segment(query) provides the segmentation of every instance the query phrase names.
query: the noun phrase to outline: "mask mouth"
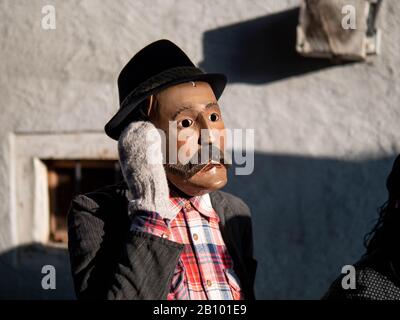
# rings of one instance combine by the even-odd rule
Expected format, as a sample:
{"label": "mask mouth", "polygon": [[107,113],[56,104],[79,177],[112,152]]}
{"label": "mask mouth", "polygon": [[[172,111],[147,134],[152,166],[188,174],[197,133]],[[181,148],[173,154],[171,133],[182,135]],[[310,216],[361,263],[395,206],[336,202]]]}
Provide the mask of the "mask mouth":
{"label": "mask mouth", "polygon": [[[231,166],[230,161],[224,161],[229,159],[228,155],[218,148],[214,146],[212,146],[205,149],[204,147],[198,150],[192,158],[185,164],[165,164],[166,171],[184,178],[188,179],[207,167],[211,165],[224,166],[227,170]],[[201,163],[201,155],[207,153],[208,151],[208,158],[206,162]]]}

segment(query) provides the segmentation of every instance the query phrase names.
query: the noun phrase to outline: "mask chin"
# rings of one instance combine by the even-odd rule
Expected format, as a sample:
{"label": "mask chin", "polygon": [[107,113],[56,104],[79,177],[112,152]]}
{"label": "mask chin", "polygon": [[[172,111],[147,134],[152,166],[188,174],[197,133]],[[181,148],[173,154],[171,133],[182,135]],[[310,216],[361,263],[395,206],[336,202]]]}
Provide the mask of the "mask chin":
{"label": "mask chin", "polygon": [[203,173],[199,172],[188,178],[174,173],[167,170],[167,177],[170,183],[171,184],[185,194],[189,196],[196,196],[208,193],[222,188],[226,185],[227,181],[227,173],[225,167],[220,167],[213,173]]}

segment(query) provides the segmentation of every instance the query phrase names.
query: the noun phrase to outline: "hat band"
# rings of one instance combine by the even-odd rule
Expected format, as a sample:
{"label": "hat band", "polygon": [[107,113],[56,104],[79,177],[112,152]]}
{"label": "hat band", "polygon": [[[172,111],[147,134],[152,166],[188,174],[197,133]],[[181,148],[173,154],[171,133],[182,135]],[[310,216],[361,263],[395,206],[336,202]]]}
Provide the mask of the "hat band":
{"label": "hat band", "polygon": [[204,73],[201,69],[194,67],[181,66],[168,69],[151,77],[137,86],[134,90],[129,93],[126,98],[122,101],[120,105],[120,109],[121,109],[129,105],[131,102],[136,100],[138,96],[150,91],[171,81],[190,76],[199,75]]}

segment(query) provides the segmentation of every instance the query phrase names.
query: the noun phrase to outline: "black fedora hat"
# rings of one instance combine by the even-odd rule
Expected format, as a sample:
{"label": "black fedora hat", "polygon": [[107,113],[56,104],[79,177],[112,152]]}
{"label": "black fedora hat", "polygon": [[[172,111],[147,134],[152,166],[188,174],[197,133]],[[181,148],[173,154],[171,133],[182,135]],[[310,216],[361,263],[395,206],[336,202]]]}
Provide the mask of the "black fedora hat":
{"label": "black fedora hat", "polygon": [[105,130],[106,134],[113,139],[118,140],[121,132],[129,123],[135,119],[135,113],[146,99],[151,95],[156,93],[172,85],[190,81],[204,81],[209,83],[217,99],[220,97],[226,85],[227,79],[225,75],[216,73],[206,73],[195,66],[184,52],[180,48],[170,41],[163,39],[152,43],[140,50],[125,66],[122,70],[118,78],[118,85],[120,106],[118,111],[106,125]]}

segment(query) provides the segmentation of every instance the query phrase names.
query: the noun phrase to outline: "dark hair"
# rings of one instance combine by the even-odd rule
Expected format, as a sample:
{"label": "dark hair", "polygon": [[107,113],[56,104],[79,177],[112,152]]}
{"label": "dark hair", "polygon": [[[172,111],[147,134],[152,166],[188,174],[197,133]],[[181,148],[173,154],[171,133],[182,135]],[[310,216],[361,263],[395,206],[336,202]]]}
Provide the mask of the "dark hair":
{"label": "dark hair", "polygon": [[370,232],[365,236],[364,243],[367,250],[367,254],[379,248],[387,252],[392,253],[399,249],[398,248],[400,237],[400,207],[399,209],[400,201],[400,155],[398,155],[393,165],[393,167],[387,179],[386,184],[389,196],[387,201],[379,208],[379,217],[376,224]]}
{"label": "dark hair", "polygon": [[147,111],[148,103],[148,99],[145,99],[144,101],[140,103],[136,109],[132,114],[132,120],[137,121],[147,121],[149,117],[148,118]]}
{"label": "dark hair", "polygon": [[[137,108],[136,113],[133,114],[134,118],[134,121],[148,121],[149,119],[149,115],[148,117],[147,113],[149,106],[150,97],[149,97],[142,102],[140,104]],[[157,94],[153,95],[152,109],[156,110],[156,114],[158,117],[159,105]]]}
{"label": "dark hair", "polygon": [[[150,120],[148,115],[147,114],[148,109],[149,105],[149,97],[143,101],[123,120],[120,125],[121,131],[126,127],[132,122],[139,121],[148,121]],[[153,110],[156,110],[156,116],[158,116],[159,107],[159,103],[155,94],[152,106]]]}

